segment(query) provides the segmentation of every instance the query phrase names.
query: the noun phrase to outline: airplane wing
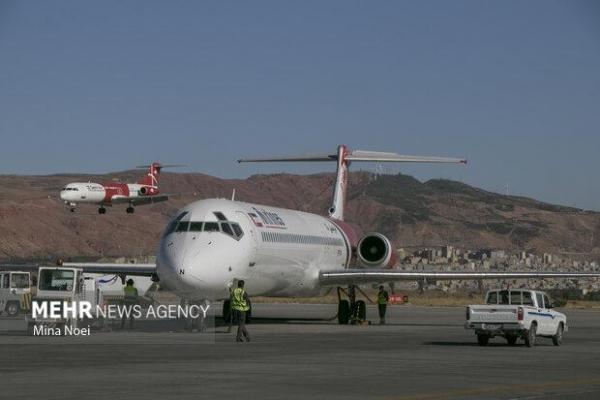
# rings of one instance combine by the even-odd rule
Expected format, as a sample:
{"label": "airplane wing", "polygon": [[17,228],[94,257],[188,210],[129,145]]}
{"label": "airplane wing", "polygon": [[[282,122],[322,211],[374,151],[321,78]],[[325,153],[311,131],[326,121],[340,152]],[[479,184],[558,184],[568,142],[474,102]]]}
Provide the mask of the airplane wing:
{"label": "airplane wing", "polygon": [[159,195],[151,195],[132,198],[124,196],[116,196],[111,199],[111,204],[130,204],[136,206],[150,204],[167,201],[171,195],[165,194],[161,194]]}
{"label": "airplane wing", "polygon": [[[58,267],[63,266],[65,267],[80,268],[86,273],[115,274],[120,274],[136,276],[150,276],[156,272],[156,265],[140,263],[136,264],[130,263],[88,263],[64,262],[56,266]],[[37,271],[39,267],[45,265],[31,264],[0,264],[0,271]]]}
{"label": "airplane wing", "polygon": [[64,262],[60,265],[67,267],[80,268],[85,272],[90,273],[119,274],[143,276],[150,276],[156,272],[156,265],[153,263],[89,263]]}
{"label": "airplane wing", "polygon": [[520,279],[543,278],[600,278],[600,272],[537,272],[533,271],[515,272],[463,272],[441,271],[401,271],[386,269],[348,269],[342,270],[320,271],[319,278],[322,285],[340,285],[370,283],[380,283],[398,281],[441,280],[469,280],[492,279]]}

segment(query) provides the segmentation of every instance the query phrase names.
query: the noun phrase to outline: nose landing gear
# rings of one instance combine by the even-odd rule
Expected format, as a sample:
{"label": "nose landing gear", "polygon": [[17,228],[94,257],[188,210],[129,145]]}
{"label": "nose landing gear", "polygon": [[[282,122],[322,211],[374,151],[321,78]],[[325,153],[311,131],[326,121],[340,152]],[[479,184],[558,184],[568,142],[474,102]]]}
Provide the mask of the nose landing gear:
{"label": "nose landing gear", "polygon": [[98,210],[98,213],[101,214],[105,214],[106,212],[106,207],[105,209],[102,205]]}

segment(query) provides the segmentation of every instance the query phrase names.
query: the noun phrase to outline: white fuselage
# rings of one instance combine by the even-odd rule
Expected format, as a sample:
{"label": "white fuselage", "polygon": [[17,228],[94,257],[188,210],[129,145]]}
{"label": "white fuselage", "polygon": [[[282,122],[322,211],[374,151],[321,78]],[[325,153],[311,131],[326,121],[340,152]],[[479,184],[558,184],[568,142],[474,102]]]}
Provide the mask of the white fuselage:
{"label": "white fuselage", "polygon": [[140,191],[145,185],[140,184],[114,183],[110,183],[102,184],[90,182],[76,182],[68,184],[60,190],[60,198],[66,203],[72,204],[85,203],[110,205],[112,200],[134,199],[143,196]]}
{"label": "white fuselage", "polygon": [[245,279],[247,292],[252,296],[311,296],[323,293],[319,281],[319,270],[345,269],[350,261],[351,252],[346,234],[330,219],[313,214],[280,208],[219,199],[209,199],[194,202],[179,210],[176,217],[167,227],[161,238],[157,263],[157,271],[162,285],[175,291],[184,298],[195,300],[205,299],[214,300],[229,298],[229,289],[235,280]]}

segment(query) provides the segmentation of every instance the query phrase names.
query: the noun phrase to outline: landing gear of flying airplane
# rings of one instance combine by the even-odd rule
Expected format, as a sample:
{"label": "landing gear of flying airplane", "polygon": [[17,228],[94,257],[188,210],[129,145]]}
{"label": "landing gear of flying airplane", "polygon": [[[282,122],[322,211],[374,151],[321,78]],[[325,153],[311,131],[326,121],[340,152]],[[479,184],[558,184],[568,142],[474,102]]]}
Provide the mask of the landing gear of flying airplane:
{"label": "landing gear of flying airplane", "polygon": [[[356,289],[370,302],[372,302],[364,292],[354,285],[349,285],[347,291],[340,287],[337,288],[338,298],[338,323],[344,325],[349,323],[352,324],[370,324],[370,321],[366,321],[366,303],[362,300],[356,300]],[[342,298],[342,293],[347,296],[348,300]]]}
{"label": "landing gear of flying airplane", "polygon": [[102,207],[101,206],[98,210],[98,213],[101,214],[105,214],[106,212],[106,208]]}
{"label": "landing gear of flying airplane", "polygon": [[133,214],[135,210],[134,207],[130,206],[126,209],[126,212],[129,214]]}

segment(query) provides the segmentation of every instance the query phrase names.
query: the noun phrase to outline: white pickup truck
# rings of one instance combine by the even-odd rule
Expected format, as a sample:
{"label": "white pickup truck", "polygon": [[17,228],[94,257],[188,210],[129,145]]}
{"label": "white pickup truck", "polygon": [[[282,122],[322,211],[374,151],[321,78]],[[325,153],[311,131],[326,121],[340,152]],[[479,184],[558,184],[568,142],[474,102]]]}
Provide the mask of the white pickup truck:
{"label": "white pickup truck", "polygon": [[474,329],[479,345],[483,346],[487,345],[490,338],[497,336],[503,336],[510,345],[514,345],[519,338],[523,338],[527,347],[534,347],[537,336],[552,338],[554,345],[558,346],[562,343],[563,335],[567,330],[567,324],[565,315],[554,310],[553,305],[549,298],[544,292],[525,289],[511,289],[509,290],[492,290],[487,293],[485,305],[471,305],[466,308],[466,318],[465,329]]}

